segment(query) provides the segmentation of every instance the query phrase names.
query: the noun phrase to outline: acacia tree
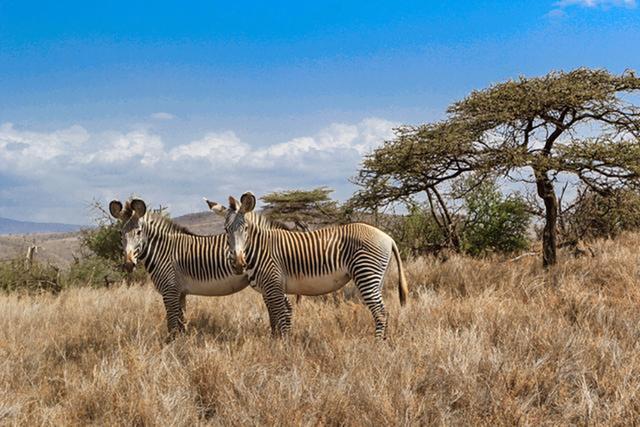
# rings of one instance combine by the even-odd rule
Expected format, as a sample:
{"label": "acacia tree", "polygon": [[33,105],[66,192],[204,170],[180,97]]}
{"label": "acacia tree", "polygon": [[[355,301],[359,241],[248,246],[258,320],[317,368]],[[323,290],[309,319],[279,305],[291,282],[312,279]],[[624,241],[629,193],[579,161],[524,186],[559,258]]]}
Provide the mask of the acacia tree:
{"label": "acacia tree", "polygon": [[366,156],[355,182],[361,187],[352,200],[357,207],[373,207],[408,198],[419,193],[430,193],[439,186],[466,174],[474,173],[479,179],[500,176],[535,184],[537,194],[544,204],[543,265],[548,266],[556,263],[556,226],[558,218],[558,200],[554,186],[559,174],[570,174],[596,192],[605,193],[612,189],[636,185],[640,172],[640,109],[623,96],[640,90],[640,79],[631,71],[618,76],[605,71],[581,68],[570,72],[554,72],[539,78],[521,78],[494,85],[484,90],[474,91],[466,98],[449,106],[446,120],[418,126],[407,126],[397,129],[395,138]]}
{"label": "acacia tree", "polygon": [[267,217],[272,220],[283,223],[292,222],[298,230],[308,231],[310,224],[321,225],[325,225],[331,223],[339,222],[340,211],[336,201],[332,200],[329,195],[333,190],[326,187],[320,187],[310,190],[292,190],[277,192],[273,192],[265,195],[260,199],[265,203],[264,212]]}

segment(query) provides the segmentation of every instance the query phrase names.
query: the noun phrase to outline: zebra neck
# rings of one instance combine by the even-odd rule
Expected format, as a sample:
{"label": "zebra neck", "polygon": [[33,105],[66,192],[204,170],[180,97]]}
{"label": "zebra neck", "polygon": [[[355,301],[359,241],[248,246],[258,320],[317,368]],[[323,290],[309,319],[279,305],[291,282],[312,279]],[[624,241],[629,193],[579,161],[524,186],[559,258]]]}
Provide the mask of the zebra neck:
{"label": "zebra neck", "polygon": [[159,265],[163,265],[173,254],[171,248],[176,246],[173,243],[177,236],[170,233],[165,233],[150,226],[147,226],[145,231],[147,236],[147,241],[146,250],[140,255],[140,259],[144,264],[149,274],[153,274],[153,273]]}
{"label": "zebra neck", "polygon": [[260,243],[264,241],[265,234],[266,230],[259,226],[252,223],[248,223],[247,236],[245,246],[245,250],[246,260],[249,268],[253,268],[258,261],[260,252],[259,249]]}

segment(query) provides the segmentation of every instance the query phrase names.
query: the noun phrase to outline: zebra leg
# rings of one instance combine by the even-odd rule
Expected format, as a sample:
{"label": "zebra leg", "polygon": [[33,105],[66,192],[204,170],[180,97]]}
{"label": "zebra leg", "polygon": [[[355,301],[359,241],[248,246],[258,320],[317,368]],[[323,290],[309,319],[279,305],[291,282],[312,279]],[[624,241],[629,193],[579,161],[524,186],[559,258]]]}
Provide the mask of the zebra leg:
{"label": "zebra leg", "polygon": [[276,330],[277,324],[277,320],[271,304],[267,302],[267,300],[264,294],[263,295],[263,301],[264,301],[268,311],[270,324],[271,332],[272,336],[276,336],[277,335]]}
{"label": "zebra leg", "polygon": [[382,298],[382,281],[384,276],[384,272],[372,271],[371,268],[356,268],[352,276],[356,286],[360,292],[362,299],[371,312],[373,316],[375,324],[375,337],[379,339],[387,339],[386,331],[388,316]]}
{"label": "zebra leg", "polygon": [[289,334],[291,327],[292,307],[283,290],[279,283],[276,283],[266,288],[268,291],[265,290],[263,297],[268,310],[270,314],[270,319],[272,319],[272,332],[275,325],[275,336],[284,336]]}
{"label": "zebra leg", "polygon": [[286,330],[284,327],[282,332],[284,336],[285,335],[289,334],[291,329],[291,323],[293,308],[287,296],[283,294],[283,298],[286,305],[286,311],[284,316],[286,320],[285,319]]}
{"label": "zebra leg", "polygon": [[168,341],[173,340],[177,334],[185,332],[183,305],[184,303],[186,307],[186,299],[184,294],[174,291],[169,291],[162,295],[165,307],[168,331],[169,332]]}
{"label": "zebra leg", "polygon": [[180,296],[180,305],[181,315],[180,317],[184,327],[186,324],[185,318],[186,316],[186,293],[181,293]]}
{"label": "zebra leg", "polygon": [[282,336],[286,336],[290,334],[291,328],[292,308],[291,304],[286,295],[285,296],[283,292],[279,303],[277,303],[277,307],[281,309],[280,311],[280,315],[278,319],[278,324],[279,334]]}

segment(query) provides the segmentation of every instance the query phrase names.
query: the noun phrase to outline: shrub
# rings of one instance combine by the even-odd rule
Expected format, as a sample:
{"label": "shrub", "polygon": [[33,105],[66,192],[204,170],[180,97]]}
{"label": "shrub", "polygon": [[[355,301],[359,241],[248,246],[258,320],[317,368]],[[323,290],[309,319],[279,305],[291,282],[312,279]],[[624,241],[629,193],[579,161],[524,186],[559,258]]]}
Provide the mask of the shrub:
{"label": "shrub", "polygon": [[69,285],[86,286],[91,286],[95,287],[106,286],[113,282],[122,280],[124,277],[124,273],[114,268],[113,263],[103,258],[94,255],[90,255],[76,260],[71,265],[68,271],[65,279]]}
{"label": "shrub", "polygon": [[34,262],[29,268],[21,257],[12,260],[0,262],[0,291],[9,292],[20,290],[28,292],[38,292],[47,291],[57,293],[62,289],[62,285],[60,281],[59,269],[53,265]]}
{"label": "shrub", "polygon": [[585,189],[579,191],[577,202],[563,217],[565,240],[573,241],[585,238],[590,239],[602,237],[615,237],[625,230],[640,230],[640,194],[634,191],[626,189],[613,190],[607,194],[601,194],[591,190]]}
{"label": "shrub", "polygon": [[505,196],[498,191],[495,182],[488,181],[474,186],[473,189],[464,193],[463,200],[466,213],[462,231],[463,250],[472,255],[479,255],[491,251],[508,253],[526,249],[529,245],[527,230],[530,223],[531,217],[526,201],[518,195]]}
{"label": "shrub", "polygon": [[82,230],[80,239],[81,241],[81,247],[86,249],[97,256],[104,259],[117,263],[121,261],[123,252],[121,240],[121,224],[117,223],[99,223],[97,227],[89,229]]}
{"label": "shrub", "polygon": [[132,273],[127,273],[122,270],[121,265],[123,258],[123,253],[121,231],[122,224],[118,221],[114,221],[106,210],[98,202],[94,202],[93,209],[96,213],[95,222],[97,226],[93,228],[82,230],[80,238],[81,254],[70,267],[65,279],[69,285],[90,286],[98,287],[107,286],[112,283],[124,280],[128,283],[146,281],[146,273],[143,268],[138,268]]}
{"label": "shrub", "polygon": [[442,229],[436,222],[429,208],[416,203],[413,203],[408,206],[408,214],[393,223],[390,228],[390,233],[396,242],[401,252],[404,256],[410,255],[415,256],[436,253],[448,245],[447,237]]}

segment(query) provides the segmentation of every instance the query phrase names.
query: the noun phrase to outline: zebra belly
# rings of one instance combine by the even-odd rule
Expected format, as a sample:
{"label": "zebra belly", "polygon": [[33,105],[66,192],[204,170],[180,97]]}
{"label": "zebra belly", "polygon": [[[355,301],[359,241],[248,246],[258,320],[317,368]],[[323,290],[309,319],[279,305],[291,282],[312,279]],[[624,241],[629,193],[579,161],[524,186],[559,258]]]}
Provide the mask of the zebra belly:
{"label": "zebra belly", "polygon": [[346,272],[340,271],[332,274],[310,277],[288,277],[286,283],[286,293],[291,294],[306,295],[310,296],[326,294],[337,290],[343,287],[350,280],[350,276]]}
{"label": "zebra belly", "polygon": [[220,280],[201,281],[190,277],[184,277],[182,280],[184,289],[187,294],[205,296],[221,296],[233,294],[247,287],[249,283],[247,277],[244,275],[236,275]]}

